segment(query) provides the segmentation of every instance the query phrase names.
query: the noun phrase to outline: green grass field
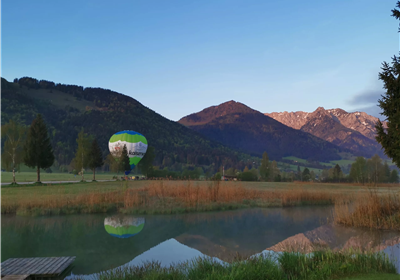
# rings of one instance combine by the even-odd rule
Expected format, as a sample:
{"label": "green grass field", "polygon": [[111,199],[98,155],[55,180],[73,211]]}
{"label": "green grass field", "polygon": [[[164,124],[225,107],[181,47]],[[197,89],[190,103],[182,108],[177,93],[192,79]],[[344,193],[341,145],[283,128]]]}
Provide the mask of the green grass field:
{"label": "green grass field", "polygon": [[[81,176],[67,173],[47,173],[41,170],[40,177],[41,181],[74,181],[81,180]],[[32,182],[36,181],[37,177],[36,172],[16,172],[16,182]],[[96,173],[96,180],[110,180],[115,175],[119,176],[123,176],[122,173],[118,174],[110,173]],[[1,182],[3,183],[8,182],[12,182],[12,172],[1,172]],[[84,180],[92,180],[93,174],[89,172],[84,172]]]}
{"label": "green grass field", "polygon": [[341,280],[400,280],[400,275],[396,274],[391,274],[381,273],[383,274],[378,273],[377,274],[373,274],[356,276],[351,277],[339,278]]}

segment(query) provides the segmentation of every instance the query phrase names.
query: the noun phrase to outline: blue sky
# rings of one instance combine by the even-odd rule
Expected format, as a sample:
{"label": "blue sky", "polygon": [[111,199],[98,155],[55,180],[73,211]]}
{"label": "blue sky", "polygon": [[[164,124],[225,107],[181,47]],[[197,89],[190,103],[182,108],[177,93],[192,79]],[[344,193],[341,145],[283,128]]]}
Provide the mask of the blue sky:
{"label": "blue sky", "polygon": [[2,62],[1,76],[10,81],[17,77],[27,76],[61,83],[110,89],[130,96],[169,119],[176,120],[191,113],[231,100],[238,101],[262,112],[297,111],[313,111],[320,106],[327,108],[341,108],[348,111],[361,110],[378,116],[377,100],[383,92],[378,76],[382,61],[390,61],[392,56],[399,53],[398,23],[391,15],[391,10],[395,7],[396,1],[378,0],[296,1],[239,0],[179,1],[172,0],[112,1],[88,0],[83,1],[39,0],[4,0],[1,7]]}

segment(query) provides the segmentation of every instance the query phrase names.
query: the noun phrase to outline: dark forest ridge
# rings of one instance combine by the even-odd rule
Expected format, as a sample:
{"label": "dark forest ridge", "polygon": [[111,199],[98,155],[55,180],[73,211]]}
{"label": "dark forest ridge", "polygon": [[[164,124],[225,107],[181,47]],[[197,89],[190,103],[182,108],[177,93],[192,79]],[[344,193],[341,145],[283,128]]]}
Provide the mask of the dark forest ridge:
{"label": "dark forest ridge", "polygon": [[202,166],[205,172],[214,173],[223,163],[227,168],[243,166],[250,159],[250,155],[237,152],[218,143],[208,139],[198,133],[164,117],[143,105],[133,98],[113,91],[100,88],[85,88],[81,86],[73,85],[57,84],[53,82],[26,77],[19,79],[15,79],[13,83],[9,82],[2,78],[1,86],[2,94],[1,98],[2,124],[12,119],[29,126],[37,113],[41,113],[47,125],[55,156],[55,167],[65,170],[70,164],[77,147],[76,138],[82,127],[85,131],[96,138],[102,150],[104,157],[108,154],[108,141],[114,133],[127,129],[137,131],[144,135],[148,141],[149,145],[154,147],[156,155],[154,165],[170,168],[172,170],[180,170],[197,166]]}

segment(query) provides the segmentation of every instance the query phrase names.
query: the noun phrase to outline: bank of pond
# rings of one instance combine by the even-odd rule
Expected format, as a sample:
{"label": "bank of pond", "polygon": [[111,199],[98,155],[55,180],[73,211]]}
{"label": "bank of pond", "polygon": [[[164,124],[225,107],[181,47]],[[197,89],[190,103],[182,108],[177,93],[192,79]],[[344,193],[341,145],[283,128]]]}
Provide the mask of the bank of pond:
{"label": "bank of pond", "polygon": [[64,256],[77,256],[74,265],[63,277],[70,279],[171,279],[250,279],[337,279],[344,276],[363,277],[374,274],[389,277],[399,277],[400,239],[399,230],[377,230],[345,226],[334,223],[326,219],[336,210],[334,206],[315,206],[243,209],[231,211],[166,215],[137,215],[116,213],[48,216],[18,216],[14,214],[2,214],[1,262],[9,258]]}
{"label": "bank of pond", "polygon": [[238,182],[154,181],[146,182],[113,182],[93,184],[87,183],[66,186],[58,185],[12,188],[2,189],[2,196],[1,213],[31,216],[118,212],[124,214],[177,214],[184,213],[229,210],[260,207],[264,208],[305,206],[334,205],[332,220],[336,223],[350,226],[377,229],[387,229],[400,230],[400,188],[372,188],[335,185],[330,188],[323,188],[321,184],[306,187],[302,184],[294,184],[278,185],[242,184]]}

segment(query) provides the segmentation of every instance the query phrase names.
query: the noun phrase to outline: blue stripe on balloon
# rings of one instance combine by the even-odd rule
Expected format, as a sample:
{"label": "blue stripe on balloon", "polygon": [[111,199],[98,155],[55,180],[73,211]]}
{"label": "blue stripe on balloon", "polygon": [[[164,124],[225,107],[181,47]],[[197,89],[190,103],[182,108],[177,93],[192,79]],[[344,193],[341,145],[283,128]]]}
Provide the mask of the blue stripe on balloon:
{"label": "blue stripe on balloon", "polygon": [[128,238],[133,236],[137,234],[138,233],[134,234],[126,234],[122,235],[112,234],[110,232],[110,235],[118,238]]}
{"label": "blue stripe on balloon", "polygon": [[132,170],[135,166],[135,164],[131,164],[130,167],[131,165],[131,170],[129,171],[125,171],[125,175],[128,175]]}
{"label": "blue stripe on balloon", "polygon": [[125,131],[121,131],[114,134],[116,135],[123,134],[127,133],[125,134],[135,135],[139,135],[143,136],[143,135],[137,132],[130,130],[123,130]]}

